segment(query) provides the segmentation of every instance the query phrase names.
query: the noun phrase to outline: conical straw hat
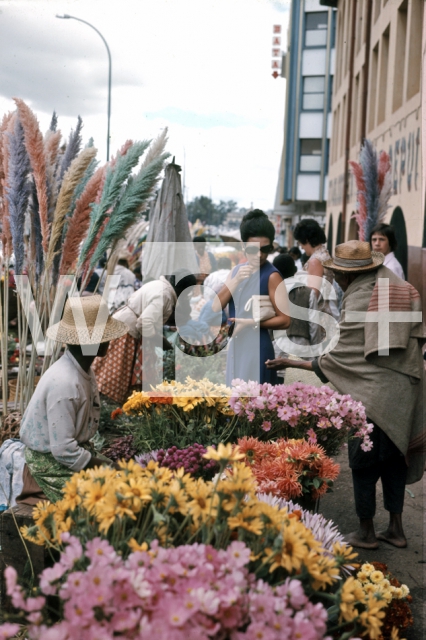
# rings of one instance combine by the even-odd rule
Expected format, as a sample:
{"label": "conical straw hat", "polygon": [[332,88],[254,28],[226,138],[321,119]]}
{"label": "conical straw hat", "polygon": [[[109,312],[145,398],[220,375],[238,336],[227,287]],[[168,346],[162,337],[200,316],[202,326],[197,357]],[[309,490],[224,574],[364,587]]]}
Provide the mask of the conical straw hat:
{"label": "conical straw hat", "polygon": [[334,257],[322,262],[324,267],[343,272],[359,272],[368,271],[376,269],[382,265],[385,257],[382,253],[371,251],[370,243],[357,240],[352,240],[345,243],[337,245],[335,248]]}
{"label": "conical straw hat", "polygon": [[76,296],[67,299],[62,320],[58,323],[47,329],[47,336],[55,341],[75,345],[86,345],[103,343],[121,337],[129,331],[127,325],[110,316],[107,304],[99,294],[85,297]]}

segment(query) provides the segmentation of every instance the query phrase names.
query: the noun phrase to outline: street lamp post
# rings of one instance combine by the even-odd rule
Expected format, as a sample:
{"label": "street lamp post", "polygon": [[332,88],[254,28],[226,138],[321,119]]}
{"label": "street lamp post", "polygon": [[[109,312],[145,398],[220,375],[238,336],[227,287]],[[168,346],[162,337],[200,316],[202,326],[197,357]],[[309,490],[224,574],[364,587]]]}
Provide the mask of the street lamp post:
{"label": "street lamp post", "polygon": [[101,38],[105,45],[107,51],[109,64],[108,81],[108,104],[107,127],[107,161],[109,161],[110,139],[110,128],[111,106],[111,89],[112,67],[110,50],[106,40],[99,30],[90,23],[82,19],[66,14],[62,15],[56,15],[57,18],[64,19],[73,19],[81,22],[87,25],[97,32]]}

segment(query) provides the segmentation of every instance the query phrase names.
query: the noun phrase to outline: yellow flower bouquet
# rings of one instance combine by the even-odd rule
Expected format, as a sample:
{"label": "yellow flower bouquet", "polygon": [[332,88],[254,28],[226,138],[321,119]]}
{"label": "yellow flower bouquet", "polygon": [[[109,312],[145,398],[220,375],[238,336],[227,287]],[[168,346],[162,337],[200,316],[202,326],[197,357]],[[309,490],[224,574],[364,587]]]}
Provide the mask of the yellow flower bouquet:
{"label": "yellow flower bouquet", "polygon": [[150,391],[134,392],[123,406],[123,413],[132,418],[132,435],[134,436],[136,449],[141,452],[177,445],[182,448],[196,442],[200,444],[209,445],[230,440],[237,426],[237,418],[229,405],[231,390],[224,385],[213,383],[206,379],[197,381],[187,377],[184,385],[175,381],[159,384]]}
{"label": "yellow flower bouquet", "polygon": [[55,504],[39,503],[34,511],[35,526],[21,528],[25,539],[61,551],[71,536],[77,536],[83,545],[98,538],[109,541],[123,559],[136,552],[149,550],[157,544],[167,548],[197,543],[225,550],[235,540],[242,542],[250,549],[249,571],[272,586],[283,584],[287,577],[300,581],[308,597],[314,602],[325,602],[329,613],[329,631],[343,634],[332,637],[344,639],[348,624],[355,633],[369,633],[373,640],[378,638],[385,600],[373,594],[366,594],[354,577],[342,581],[342,568],[348,569],[357,555],[346,545],[336,541],[330,553],[326,553],[309,528],[303,524],[297,514],[260,501],[256,495],[258,487],[251,470],[242,461],[242,454],[232,445],[219,444],[217,449],[210,448],[204,457],[218,461],[219,472],[213,482],[195,479],[181,469],[175,472],[152,461],[144,468],[133,461],[121,463],[119,471],[106,466],[82,471],[74,475],[64,488],[62,500]]}

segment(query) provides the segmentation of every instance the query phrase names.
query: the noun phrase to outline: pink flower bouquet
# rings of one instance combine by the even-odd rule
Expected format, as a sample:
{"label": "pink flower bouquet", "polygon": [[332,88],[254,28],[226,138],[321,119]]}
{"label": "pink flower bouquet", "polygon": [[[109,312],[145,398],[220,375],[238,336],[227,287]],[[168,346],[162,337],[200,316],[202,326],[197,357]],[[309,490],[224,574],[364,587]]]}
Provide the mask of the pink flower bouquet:
{"label": "pink flower bouquet", "polygon": [[[226,550],[217,550],[201,543],[165,549],[153,542],[150,550],[135,551],[125,560],[104,540],[96,538],[82,546],[77,538],[69,536],[67,546],[57,564],[42,571],[38,592],[26,594],[18,584],[16,571],[10,567],[5,571],[8,593],[14,607],[21,610],[20,622],[27,625],[27,638],[34,640],[109,640],[116,638],[147,640],[211,640],[218,639],[240,640],[260,638],[271,640],[304,638],[318,640],[325,638],[327,623],[327,612],[322,603],[313,604],[305,594],[302,583],[297,579],[287,578],[281,585],[274,588],[250,573],[246,567],[250,559],[250,550],[243,542],[233,541]],[[0,638],[11,638],[19,629],[19,625],[8,623],[0,626]],[[56,596],[58,622],[53,623],[47,600],[47,596]]]}
{"label": "pink flower bouquet", "polygon": [[229,401],[231,407],[240,420],[250,423],[252,428],[251,435],[268,440],[277,438],[294,439],[307,438],[310,443],[322,445],[328,456],[336,455],[348,436],[358,437],[362,439],[361,447],[365,450],[371,449],[372,443],[369,437],[373,426],[367,423],[365,409],[361,402],[354,401],[350,395],[341,395],[326,386],[320,388],[300,383],[273,386],[266,383],[260,384],[237,379],[233,381],[232,396]]}

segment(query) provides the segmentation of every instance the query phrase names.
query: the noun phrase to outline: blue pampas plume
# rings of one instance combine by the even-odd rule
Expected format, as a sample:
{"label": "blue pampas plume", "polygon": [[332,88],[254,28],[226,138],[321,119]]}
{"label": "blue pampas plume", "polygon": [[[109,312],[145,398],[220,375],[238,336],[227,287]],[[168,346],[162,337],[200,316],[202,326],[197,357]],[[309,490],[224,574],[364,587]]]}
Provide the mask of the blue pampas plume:
{"label": "blue pampas plume", "polygon": [[53,112],[49,128],[51,131],[56,132],[57,128],[58,118],[55,110]]}
{"label": "blue pampas plume", "polygon": [[105,181],[100,202],[93,205],[91,215],[90,225],[87,236],[83,244],[78,263],[80,267],[83,264],[109,211],[113,209],[125,188],[125,184],[129,177],[133,168],[137,166],[140,158],[149,145],[151,141],[143,141],[141,142],[135,142],[127,151],[125,155],[118,155],[116,162],[113,166],[109,165],[108,167]]}
{"label": "blue pampas plume", "polygon": [[31,234],[32,259],[35,260],[35,270],[37,283],[44,270],[44,261],[42,243],[42,237],[41,224],[39,212],[39,207],[36,186],[33,180],[31,183],[31,194],[29,212],[30,210]]}
{"label": "blue pampas plume", "polygon": [[30,171],[30,162],[28,154],[26,150],[24,139],[24,130],[17,116],[13,133],[6,134],[8,138],[9,158],[8,173],[6,183],[6,197],[9,205],[10,221],[13,249],[15,256],[15,270],[16,274],[22,274],[25,253],[24,242],[24,236],[25,214],[27,209],[30,192],[30,183],[28,178]]}
{"label": "blue pampas plume", "polygon": [[77,124],[75,131],[71,130],[68,142],[61,162],[58,179],[58,192],[62,181],[63,177],[65,173],[68,169],[75,157],[76,158],[80,151],[82,142],[81,132],[83,124],[82,119],[79,115],[78,117]]}
{"label": "blue pampas plume", "polygon": [[128,228],[137,221],[141,219],[140,208],[151,196],[160,174],[164,166],[164,161],[171,155],[168,153],[163,153],[152,161],[135,176],[128,180],[126,187],[122,191],[121,197],[111,214],[98,245],[91,259],[90,268],[94,267],[107,249],[113,244],[116,239],[124,237]]}
{"label": "blue pampas plume", "polygon": [[363,171],[365,186],[366,201],[367,215],[364,224],[364,236],[366,241],[369,241],[370,235],[372,230],[377,223],[378,219],[379,200],[378,171],[378,160],[376,151],[371,141],[366,139],[360,153],[360,161]]}

